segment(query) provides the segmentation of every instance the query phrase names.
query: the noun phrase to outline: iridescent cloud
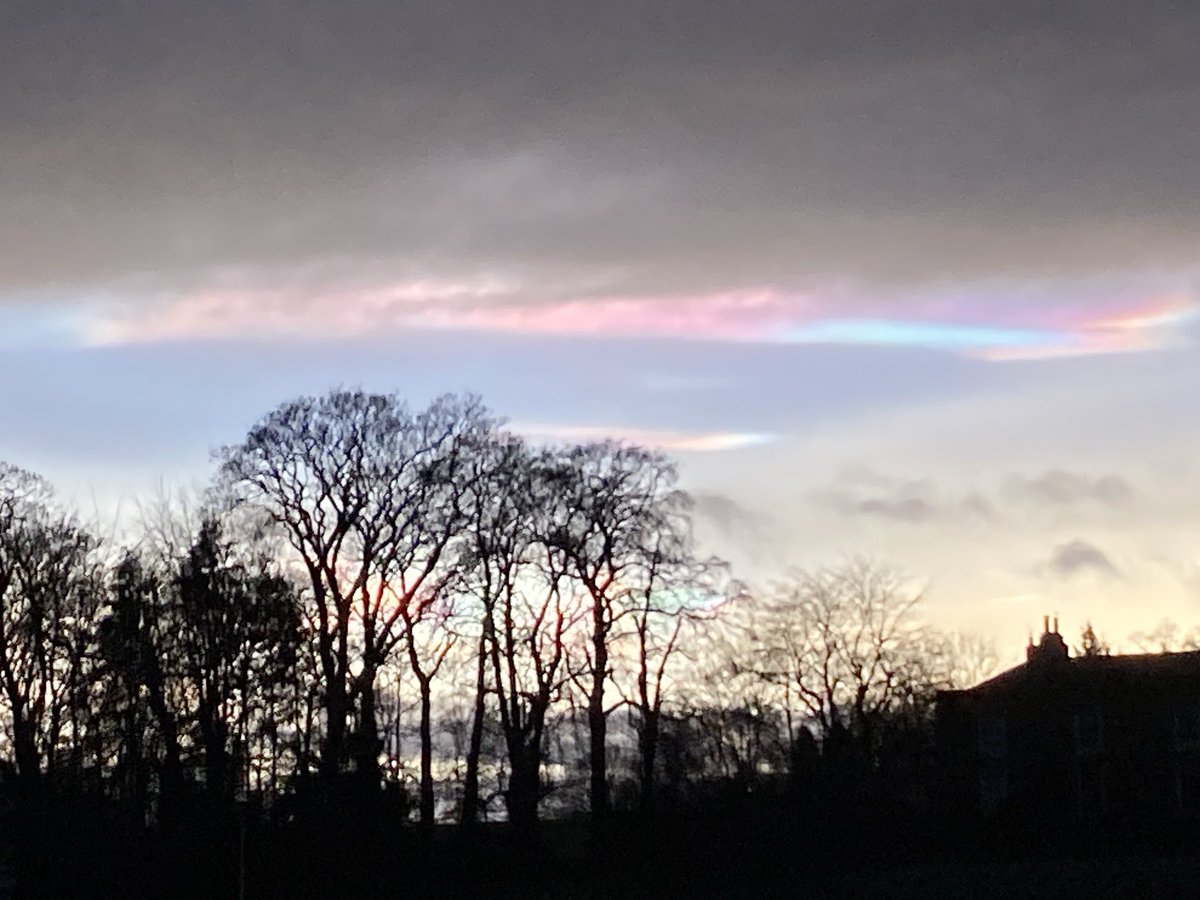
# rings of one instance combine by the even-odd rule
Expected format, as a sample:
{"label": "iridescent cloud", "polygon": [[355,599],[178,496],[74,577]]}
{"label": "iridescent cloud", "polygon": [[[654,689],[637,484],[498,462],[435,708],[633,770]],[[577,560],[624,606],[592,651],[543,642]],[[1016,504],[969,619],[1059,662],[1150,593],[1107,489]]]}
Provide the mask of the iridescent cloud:
{"label": "iridescent cloud", "polygon": [[109,304],[84,330],[84,339],[91,344],[121,344],[206,339],[246,339],[352,337],[417,325],[422,311],[445,304],[463,307],[510,297],[514,289],[500,280],[483,279],[458,282],[432,279],[404,282],[378,288],[310,293],[298,291],[211,291],[150,303]]}
{"label": "iridescent cloud", "polygon": [[984,358],[999,361],[1106,353],[1146,351],[1173,345],[1182,340],[1181,325],[1196,318],[1200,309],[1194,299],[1182,293],[1153,296],[1093,318],[1080,321],[1072,328],[1059,331],[1056,338],[1043,342],[997,344],[978,348],[978,354]]}
{"label": "iridescent cloud", "polygon": [[534,440],[554,442],[558,441],[585,442],[609,439],[674,451],[707,452],[738,449],[765,444],[773,440],[773,435],[757,433],[719,432],[682,432],[599,425],[570,425],[539,423],[511,423],[507,429]]}
{"label": "iridescent cloud", "polygon": [[1196,297],[1180,291],[1101,289],[1089,284],[1050,285],[1005,292],[994,287],[878,296],[841,287],[808,293],[759,288],[689,296],[601,297],[531,301],[519,284],[483,279],[472,281],[414,281],[371,290],[302,294],[282,292],[209,292],[157,304],[106,309],[86,330],[85,340],[97,344],[206,339],[334,338],[373,335],[406,329],[472,330],[486,332],[810,344],[913,346],[945,350],[990,360],[1008,360],[1145,350],[1166,346],[1180,336],[1179,324],[1196,314]]}

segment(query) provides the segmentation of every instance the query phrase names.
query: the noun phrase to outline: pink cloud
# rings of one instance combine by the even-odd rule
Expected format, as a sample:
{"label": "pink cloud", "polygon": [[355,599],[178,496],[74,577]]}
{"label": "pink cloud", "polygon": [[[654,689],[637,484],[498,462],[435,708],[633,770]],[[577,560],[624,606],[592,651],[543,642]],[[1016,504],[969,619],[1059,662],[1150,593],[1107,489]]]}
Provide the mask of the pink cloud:
{"label": "pink cloud", "polygon": [[315,296],[266,292],[212,292],[193,295],[152,307],[134,307],[110,311],[89,328],[88,340],[103,344],[233,337],[335,337],[361,335],[402,328],[462,329],[519,333],[678,337],[741,340],[767,340],[797,319],[820,313],[821,303],[812,297],[761,288],[699,296],[594,298],[538,303],[523,302],[514,288],[501,282],[411,282],[373,291],[324,293]]}
{"label": "pink cloud", "polygon": [[723,432],[684,432],[601,425],[571,425],[536,423],[513,423],[508,426],[509,430],[536,440],[580,442],[597,441],[609,439],[668,450],[699,452],[730,450],[760,445],[771,442],[775,436],[759,433]]}
{"label": "pink cloud", "polygon": [[988,359],[1002,361],[1051,358],[1095,354],[1139,352],[1168,346],[1179,341],[1177,326],[1197,315],[1197,302],[1183,293],[1169,293],[1128,301],[1116,308],[1103,308],[1090,319],[1079,317],[1072,328],[1063,330],[1064,339],[1060,343],[1037,347],[995,347],[984,350],[979,355]]}
{"label": "pink cloud", "polygon": [[797,293],[764,286],[698,295],[622,296],[529,301],[520,286],[496,279],[411,281],[368,290],[307,293],[228,291],[199,293],[160,303],[111,308],[91,322],[84,335],[89,343],[108,344],[207,339],[342,338],[382,334],[408,329],[468,330],[505,333],[691,339],[743,342],[887,344],[939,347],[986,359],[1005,360],[1144,350],[1165,345],[1176,332],[1175,326],[1196,311],[1196,299],[1184,293],[1102,292],[1093,285],[1040,286],[1037,290],[961,289],[922,296],[855,292],[843,288]]}
{"label": "pink cloud", "polygon": [[513,289],[500,280],[453,281],[420,280],[364,290],[327,291],[319,293],[227,290],[202,292],[153,304],[137,303],[109,309],[90,323],[84,338],[91,344],[117,344],[228,338],[239,339],[351,337],[417,325],[424,311],[439,304],[453,304],[462,308],[510,297]]}

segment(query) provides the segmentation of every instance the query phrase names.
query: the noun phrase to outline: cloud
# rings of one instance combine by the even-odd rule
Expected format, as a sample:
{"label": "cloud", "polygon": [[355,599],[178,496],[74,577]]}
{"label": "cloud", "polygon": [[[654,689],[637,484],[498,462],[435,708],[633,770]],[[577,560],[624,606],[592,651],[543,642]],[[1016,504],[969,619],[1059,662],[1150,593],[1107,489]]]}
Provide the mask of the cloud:
{"label": "cloud", "polygon": [[734,385],[734,380],[728,377],[699,374],[653,372],[642,375],[638,385],[648,391],[666,393],[682,393],[725,389]]}
{"label": "cloud", "polygon": [[379,287],[309,292],[297,290],[255,291],[209,291],[155,304],[110,302],[96,309],[82,336],[85,343],[97,346],[211,339],[271,340],[280,338],[335,339],[373,335],[420,326],[446,308],[458,308],[466,318],[486,300],[510,297],[514,288],[495,278],[471,279],[429,279],[397,283]]}
{"label": "cloud", "polygon": [[1000,516],[994,505],[982,492],[975,490],[963,494],[932,479],[904,479],[893,477],[862,465],[844,469],[831,487],[814,492],[811,496],[824,506],[847,516],[865,516],[907,524],[923,524],[937,521],[959,525],[994,524],[999,522]]}
{"label": "cloud", "polygon": [[1049,558],[1039,568],[1045,574],[1056,577],[1069,577],[1089,573],[1096,574],[1105,578],[1117,578],[1120,574],[1108,554],[1095,545],[1084,540],[1077,539],[1057,546]]}
{"label": "cloud", "polygon": [[693,494],[694,508],[697,517],[714,525],[723,539],[733,541],[759,555],[766,547],[775,543],[777,536],[773,533],[777,525],[771,517],[756,510],[752,510],[728,495],[709,491],[701,491]]}
{"label": "cloud", "polygon": [[507,429],[535,440],[550,441],[586,442],[610,439],[672,451],[691,452],[711,452],[740,449],[762,445],[773,440],[773,435],[758,433],[728,432],[680,432],[612,425],[573,425],[546,423],[526,423],[517,422],[508,424]]}
{"label": "cloud", "polygon": [[893,488],[899,481],[893,476],[885,474],[868,465],[862,464],[857,464],[846,467],[837,475],[836,480],[839,484],[848,487],[872,489]]}
{"label": "cloud", "polygon": [[[94,16],[71,4],[8,3],[0,25],[11,39],[1,60],[0,241],[7,249],[0,294],[10,302],[105,293],[167,306],[215,291],[282,291],[303,274],[301,289],[480,278],[530,286],[569,285],[549,319],[558,329],[575,327],[573,303],[609,298],[597,316],[620,316],[620,298],[691,298],[689,302],[774,288],[793,298],[843,284],[942,295],[947,282],[998,285],[999,298],[966,298],[963,305],[992,308],[987,316],[921,315],[890,298],[870,312],[826,309],[820,320],[787,312],[779,339],[904,342],[1004,356],[1059,353],[1141,343],[1146,325],[1050,328],[1026,312],[1007,323],[1003,307],[1032,308],[1012,282],[1058,283],[1093,275],[1155,277],[1152,295],[1192,291],[1200,186],[1194,177],[1200,113],[1194,54],[1200,11],[1166,0],[1141,3],[1136,18],[1113,0],[1006,6],[975,0],[930,9],[925,0],[851,0],[833,5],[752,0],[735,8],[710,0],[597,4],[569,13],[547,0],[421,4],[280,0],[234,6],[193,3],[184,15],[150,0],[132,0]],[[497,312],[485,327],[529,326],[512,308]],[[1088,290],[1075,306],[1105,305]],[[71,47],[65,61],[44,50]]]}
{"label": "cloud", "polygon": [[998,524],[1002,518],[992,501],[978,491],[972,491],[964,496],[959,502],[958,507],[959,512],[968,520],[981,522],[989,524]]}
{"label": "cloud", "polygon": [[1126,508],[1133,502],[1135,494],[1132,487],[1124,478],[1114,475],[1092,476],[1053,469],[1033,477],[1014,475],[1009,478],[1004,488],[1005,495],[1017,503],[1042,507],[1068,507],[1084,503],[1093,503],[1112,508]]}
{"label": "cloud", "polygon": [[1001,525],[1015,516],[1027,515],[1030,509],[1070,511],[1087,504],[1117,510],[1129,510],[1137,495],[1127,479],[1115,474],[1089,475],[1052,468],[1034,476],[1010,474],[997,490],[986,484],[966,491],[928,478],[898,478],[861,465],[842,470],[832,486],[813,494],[820,503],[845,515],[864,515],[907,523],[925,523],[939,520],[947,523]]}
{"label": "cloud", "polygon": [[815,492],[811,495],[821,504],[846,516],[867,516],[911,524],[925,523],[942,516],[945,511],[945,502],[935,484],[929,480],[900,482],[861,467],[845,472],[839,484],[827,489]]}
{"label": "cloud", "polygon": [[897,499],[880,499],[876,498],[863,500],[857,503],[857,511],[863,514],[913,523],[925,522],[935,517],[938,511],[930,502],[920,497],[910,496]]}
{"label": "cloud", "polygon": [[[909,296],[872,297],[842,289],[798,294],[763,288],[690,296],[546,298],[545,289],[491,277],[456,279],[426,279],[370,288],[317,291],[211,291],[150,305],[114,303],[95,311],[82,339],[98,345],[203,339],[345,338],[416,329],[459,330],[554,336],[678,339],[731,342],[926,347],[997,361],[1155,349],[1182,337],[1175,326],[1192,316],[1192,303],[1180,297],[1078,301],[1068,315],[1068,302],[1029,305],[1003,311],[968,294],[937,305]],[[907,319],[877,317],[885,311]]]}

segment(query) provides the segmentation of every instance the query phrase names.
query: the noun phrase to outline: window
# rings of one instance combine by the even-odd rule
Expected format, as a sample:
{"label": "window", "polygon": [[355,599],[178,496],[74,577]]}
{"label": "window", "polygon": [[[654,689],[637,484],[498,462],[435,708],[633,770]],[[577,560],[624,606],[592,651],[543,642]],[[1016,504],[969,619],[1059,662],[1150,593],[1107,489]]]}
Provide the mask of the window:
{"label": "window", "polygon": [[1178,748],[1192,747],[1200,744],[1200,708],[1191,706],[1178,708],[1174,714],[1174,731],[1175,743]]}
{"label": "window", "polygon": [[1193,758],[1184,758],[1177,761],[1175,771],[1176,778],[1177,808],[1179,813],[1189,816],[1195,816],[1200,810],[1200,760]]}
{"label": "window", "polygon": [[1101,758],[1085,758],[1078,761],[1076,772],[1077,799],[1080,816],[1085,819],[1092,819],[1103,813],[1107,804],[1104,773],[1104,762]]}
{"label": "window", "polygon": [[1006,720],[1003,714],[986,712],[979,715],[976,722],[976,733],[979,762],[978,774],[979,780],[979,796],[981,811],[987,817],[995,815],[1007,802],[1009,789],[1006,760],[1007,754],[1007,733]]}
{"label": "window", "polygon": [[1001,760],[1007,756],[1007,741],[1006,722],[1003,715],[991,714],[983,714],[978,721],[978,750],[980,759]]}
{"label": "window", "polygon": [[981,811],[984,815],[989,817],[994,815],[1004,808],[1009,796],[1009,788],[1007,770],[999,763],[990,763],[985,765],[979,775],[980,805]]}
{"label": "window", "polygon": [[1087,754],[1099,752],[1102,748],[1103,735],[1101,711],[1098,706],[1085,706],[1076,711],[1074,718],[1074,725],[1076,752],[1080,754]]}

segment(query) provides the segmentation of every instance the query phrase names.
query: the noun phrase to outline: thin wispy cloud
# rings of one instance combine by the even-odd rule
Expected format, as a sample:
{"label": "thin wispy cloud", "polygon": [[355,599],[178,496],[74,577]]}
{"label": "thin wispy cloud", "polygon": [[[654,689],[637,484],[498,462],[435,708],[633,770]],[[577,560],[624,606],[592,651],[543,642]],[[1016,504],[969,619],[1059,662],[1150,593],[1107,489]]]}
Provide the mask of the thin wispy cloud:
{"label": "thin wispy cloud", "polygon": [[469,281],[415,281],[373,290],[302,294],[291,292],[207,292],[152,306],[115,306],[97,312],[82,336],[88,344],[114,344],[213,339],[345,338],[411,329],[459,330],[552,336],[676,339],[758,343],[925,347],[994,361],[1139,351],[1169,346],[1180,339],[1179,326],[1195,316],[1196,306],[1190,297],[1178,293],[1133,299],[1028,299],[1003,307],[968,293],[935,304],[904,297],[876,299],[846,291],[791,293],[765,288],[704,295],[524,300],[529,291],[497,278]]}
{"label": "thin wispy cloud", "polygon": [[557,442],[580,442],[612,440],[673,451],[694,452],[709,452],[733,450],[763,445],[774,440],[774,435],[759,433],[719,432],[683,432],[612,425],[580,425],[516,422],[507,426],[509,430],[538,441]]}

